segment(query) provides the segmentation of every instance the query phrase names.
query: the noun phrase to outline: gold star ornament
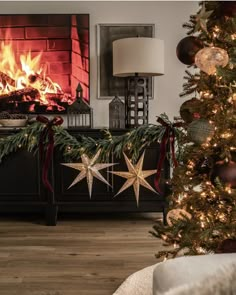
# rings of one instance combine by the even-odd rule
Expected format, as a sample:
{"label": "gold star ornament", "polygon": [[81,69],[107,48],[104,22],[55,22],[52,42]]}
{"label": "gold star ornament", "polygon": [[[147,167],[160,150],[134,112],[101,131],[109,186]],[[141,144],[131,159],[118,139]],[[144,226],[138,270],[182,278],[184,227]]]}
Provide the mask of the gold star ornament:
{"label": "gold star ornament", "polygon": [[196,24],[194,32],[200,31],[201,29],[206,32],[207,32],[207,23],[208,19],[211,15],[213,12],[213,10],[209,11],[206,11],[205,4],[203,4],[201,9],[197,15],[195,16]]}
{"label": "gold star ornament", "polygon": [[127,179],[126,181],[115,196],[116,196],[131,186],[133,186],[134,191],[137,204],[138,207],[139,203],[139,197],[140,185],[147,188],[148,189],[155,193],[157,193],[152,187],[145,179],[146,178],[151,175],[155,174],[157,170],[148,170],[144,171],[142,170],[144,158],[144,152],[142,155],[139,160],[137,164],[135,165],[132,164],[130,159],[123,153],[128,170],[127,172],[119,171],[112,171],[111,173],[115,174],[116,175]]}
{"label": "gold star ornament", "polygon": [[100,154],[101,150],[98,150],[98,151],[93,158],[89,158],[86,154],[82,154],[81,157],[82,163],[61,163],[62,165],[81,171],[68,188],[68,189],[75,185],[75,184],[79,182],[86,177],[88,186],[89,193],[90,199],[92,194],[93,180],[94,177],[98,179],[106,184],[110,186],[110,185],[107,181],[101,174],[99,171],[108,167],[115,165],[114,163],[96,163],[97,160]]}

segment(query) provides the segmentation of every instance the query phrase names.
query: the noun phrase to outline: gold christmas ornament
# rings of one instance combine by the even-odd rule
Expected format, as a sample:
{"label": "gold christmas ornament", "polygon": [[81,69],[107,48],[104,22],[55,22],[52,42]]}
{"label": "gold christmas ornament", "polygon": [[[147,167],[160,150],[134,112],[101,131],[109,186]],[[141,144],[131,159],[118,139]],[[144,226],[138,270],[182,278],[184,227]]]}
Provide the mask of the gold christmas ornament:
{"label": "gold christmas ornament", "polygon": [[150,170],[142,171],[144,156],[145,153],[143,153],[139,160],[137,164],[135,165],[132,164],[130,159],[123,153],[128,170],[128,172],[118,171],[112,171],[111,173],[127,179],[126,181],[118,192],[115,196],[116,196],[131,186],[133,186],[134,191],[137,204],[138,207],[139,203],[139,197],[140,185],[144,186],[145,187],[155,193],[157,193],[152,187],[145,179],[146,178],[156,173],[158,171],[156,170]]}
{"label": "gold christmas ornament", "polygon": [[183,219],[183,216],[188,217],[186,218],[191,219],[192,217],[192,215],[190,213],[183,209],[173,209],[169,211],[166,218],[167,218],[167,222],[169,226],[172,226],[173,225],[172,221],[173,219],[176,220]]}
{"label": "gold christmas ornament", "polygon": [[214,125],[209,122],[208,120],[204,119],[197,119],[199,120],[194,120],[194,121],[190,123],[187,129],[187,133],[189,140],[197,144],[202,144],[207,142],[211,140],[214,135],[215,129]]}
{"label": "gold christmas ornament", "polygon": [[226,50],[216,47],[205,47],[197,52],[195,58],[195,64],[203,71],[209,75],[211,75],[215,74],[216,70],[216,66],[220,66],[224,67],[228,64],[229,60],[229,57]]}
{"label": "gold christmas ornament", "polygon": [[110,185],[107,181],[101,174],[99,171],[108,167],[115,165],[114,163],[95,163],[97,160],[100,154],[101,150],[98,150],[98,151],[93,158],[89,158],[86,154],[82,154],[81,157],[82,163],[61,163],[62,165],[81,171],[68,188],[68,189],[75,185],[75,184],[79,182],[86,177],[88,186],[89,194],[89,195],[91,199],[93,182],[93,177],[95,177],[106,184],[110,186]]}

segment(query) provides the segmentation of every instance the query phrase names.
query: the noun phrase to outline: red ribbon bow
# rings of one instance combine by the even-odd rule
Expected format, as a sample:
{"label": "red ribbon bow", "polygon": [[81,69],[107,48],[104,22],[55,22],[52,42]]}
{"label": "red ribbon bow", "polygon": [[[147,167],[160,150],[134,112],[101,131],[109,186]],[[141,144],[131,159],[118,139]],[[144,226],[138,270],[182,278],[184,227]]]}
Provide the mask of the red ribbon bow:
{"label": "red ribbon bow", "polygon": [[154,182],[156,188],[159,193],[161,193],[160,187],[159,186],[159,182],[161,174],[161,170],[166,156],[166,151],[168,140],[170,145],[172,158],[174,164],[174,168],[178,166],[178,163],[175,156],[175,149],[174,145],[175,141],[175,132],[174,127],[179,127],[183,126],[183,122],[177,122],[173,124],[170,124],[162,119],[161,117],[158,117],[156,121],[166,128],[162,138],[160,148],[160,154],[157,166],[157,173]]}
{"label": "red ribbon bow", "polygon": [[[60,125],[63,123],[63,119],[59,116],[55,117],[51,120],[44,116],[37,116],[36,120],[46,125],[42,132],[40,136],[39,143],[39,151],[41,159],[45,158],[44,159],[43,162],[42,176],[42,180],[44,185],[49,191],[53,192],[53,188],[48,179],[48,171],[50,166],[53,153],[54,145],[54,131],[52,127],[55,126]],[[44,158],[44,155],[44,147],[46,144],[46,154]]]}

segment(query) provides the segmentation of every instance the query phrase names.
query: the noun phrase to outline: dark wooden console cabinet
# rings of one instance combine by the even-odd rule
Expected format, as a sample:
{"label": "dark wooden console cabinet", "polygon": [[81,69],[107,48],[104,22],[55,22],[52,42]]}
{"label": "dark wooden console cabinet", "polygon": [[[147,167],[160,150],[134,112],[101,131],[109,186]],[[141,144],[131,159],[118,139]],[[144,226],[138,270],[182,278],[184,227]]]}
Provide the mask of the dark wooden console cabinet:
{"label": "dark wooden console cabinet", "polygon": [[[52,196],[45,189],[41,180],[41,165],[38,154],[34,155],[24,150],[19,150],[7,156],[0,165],[0,212],[40,212],[45,213],[47,225],[56,225],[57,219],[57,212],[75,212],[77,213],[86,212],[163,212],[165,220],[166,203],[165,198],[167,191],[165,180],[169,178],[170,171],[168,161],[165,161],[162,173],[161,184],[162,195],[156,194],[143,187],[140,187],[140,197],[138,208],[132,187],[115,197],[114,197],[126,179],[114,175],[105,169],[100,171],[113,187],[108,186],[94,177],[93,191],[91,199],[89,197],[86,179],[83,180],[69,189],[68,188],[76,176],[80,172],[60,164],[65,161],[58,149],[55,149],[51,172],[50,174],[54,189],[54,204],[50,201]],[[145,170],[156,169],[159,153],[159,144],[153,144],[146,148],[143,169]],[[68,131],[74,136],[83,135],[98,138],[102,136],[100,129],[78,130]],[[120,159],[113,159],[109,162],[119,163],[110,168],[119,171],[128,171],[123,157]],[[18,131],[10,130],[0,130],[0,136],[3,137]],[[114,130],[112,135],[120,135],[128,130]],[[154,187],[154,175],[147,178],[149,183]]]}

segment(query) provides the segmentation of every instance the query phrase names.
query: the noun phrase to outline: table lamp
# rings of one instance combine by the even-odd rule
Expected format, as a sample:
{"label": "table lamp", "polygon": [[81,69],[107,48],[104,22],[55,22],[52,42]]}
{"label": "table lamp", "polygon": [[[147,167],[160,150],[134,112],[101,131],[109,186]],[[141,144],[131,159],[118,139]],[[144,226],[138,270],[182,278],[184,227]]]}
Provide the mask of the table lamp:
{"label": "table lamp", "polygon": [[148,83],[150,76],[158,76],[164,74],[164,41],[155,38],[141,37],[135,37],[133,38],[126,38],[117,40],[113,42],[113,75],[119,77],[127,77],[127,86],[125,98],[125,108],[126,128],[136,127],[144,124],[148,124],[148,111],[149,87]]}

